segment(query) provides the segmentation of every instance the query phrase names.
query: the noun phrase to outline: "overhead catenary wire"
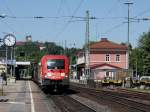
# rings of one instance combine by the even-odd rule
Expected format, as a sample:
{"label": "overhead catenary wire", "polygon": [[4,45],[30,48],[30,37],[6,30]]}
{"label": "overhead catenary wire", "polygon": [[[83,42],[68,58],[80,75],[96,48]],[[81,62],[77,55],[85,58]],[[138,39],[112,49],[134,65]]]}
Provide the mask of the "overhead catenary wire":
{"label": "overhead catenary wire", "polygon": [[115,4],[113,4],[113,6],[109,9],[108,10],[106,14],[107,15],[108,15],[116,8],[116,4],[117,6],[119,2],[120,3],[121,0],[117,0]]}
{"label": "overhead catenary wire", "polygon": [[[6,1],[7,0],[3,0],[3,4],[4,4],[7,10],[10,14],[12,16],[8,16],[4,14],[3,17],[3,18],[8,17],[15,17],[15,16],[12,10],[11,11],[11,7],[10,9]],[[2,21],[3,23],[9,27],[9,29],[13,31],[13,33],[16,33],[21,35],[23,34],[18,32],[8,24],[8,21],[7,23]],[[17,23],[17,25],[21,26],[23,25],[21,25]],[[19,27],[19,29],[22,29],[22,27]],[[1,15],[0,14],[0,16],[1,16]]]}
{"label": "overhead catenary wire", "polygon": [[0,19],[1,22],[7,26],[10,30],[15,31],[13,33],[17,31],[13,28],[7,23]]}
{"label": "overhead catenary wire", "polygon": [[[5,16],[8,18],[17,19],[58,19],[65,18],[69,18],[69,21],[67,21],[67,24],[69,24],[73,21],[70,21],[74,18],[78,18],[74,16],[62,16],[58,17],[46,16],[35,16],[31,17],[33,16],[29,16],[23,17],[15,16],[11,14],[13,16],[7,16],[9,15]],[[101,18],[97,17],[98,20],[111,20],[120,19],[124,19],[124,17],[103,17]],[[142,15],[150,11],[150,9],[148,9],[144,11],[137,15],[137,16]],[[73,15],[77,12],[75,11],[79,9],[77,8],[80,8],[81,3],[82,5],[83,0],[81,0],[81,1],[76,9],[73,14]],[[65,27],[69,26],[65,24],[64,27],[61,29],[63,30],[59,32],[63,32],[65,28],[63,28]],[[115,27],[119,25],[117,25],[113,26],[116,28],[118,27]],[[59,33],[58,36],[62,34],[63,33]],[[110,28],[113,30],[115,29]],[[107,32],[110,30],[105,31]],[[63,0],[60,1],[63,2]],[[120,0],[117,1],[120,2]],[[0,17],[2,17],[1,14]],[[10,9],[9,10],[12,12]],[[76,20],[79,21],[81,20]]]}
{"label": "overhead catenary wire", "polygon": [[76,14],[79,9],[84,1],[85,0],[81,0],[76,8],[73,13],[72,16],[62,28],[62,30],[58,33],[56,34],[56,38],[58,38],[66,29],[71,22],[70,22],[75,14]]}
{"label": "overhead catenary wire", "polygon": [[150,12],[150,8],[148,9],[144,11],[143,11],[134,17],[132,18],[138,18],[136,17],[141,16],[149,12]]}
{"label": "overhead catenary wire", "polygon": [[63,2],[65,1],[63,0],[61,0],[57,11],[57,13],[56,11],[57,15],[61,12]]}
{"label": "overhead catenary wire", "polygon": [[[114,3],[112,7],[108,9],[107,14],[106,12],[105,16],[111,15],[109,14],[112,13],[115,8],[116,10],[116,4],[118,7],[118,5],[121,1],[122,0],[117,0],[115,4]],[[125,17],[105,17],[101,18],[98,18],[96,19],[101,21],[104,20],[104,21],[109,20],[123,19],[125,19]],[[109,29],[103,33],[101,34],[107,34],[120,27],[125,23],[120,23],[116,25]],[[98,22],[96,25],[98,26]],[[98,31],[97,32],[99,35]],[[97,31],[97,28],[96,29]]]}
{"label": "overhead catenary wire", "polygon": [[126,22],[122,22],[122,23],[116,25],[106,31],[107,32],[105,32],[101,34],[106,34],[110,33],[114,30],[118,28],[123,26]]}
{"label": "overhead catenary wire", "polygon": [[13,17],[14,15],[13,11],[9,8],[6,2],[6,0],[3,0],[3,4],[4,4],[6,8]]}
{"label": "overhead catenary wire", "polygon": [[[69,8],[67,0],[64,0],[64,5],[67,11],[68,15],[72,14],[71,13],[70,10],[71,12],[70,6]],[[69,1],[70,1],[71,0],[69,0]]]}
{"label": "overhead catenary wire", "polygon": [[[16,16],[4,15],[0,15],[0,18],[4,18],[17,19],[58,19],[69,18],[70,20],[75,18],[78,19],[76,18],[81,19],[85,18],[86,17],[72,16]],[[119,19],[123,19],[126,17],[95,17],[95,19],[102,20],[112,20]],[[93,19],[92,16],[91,19]],[[67,22],[69,22],[68,20]]]}

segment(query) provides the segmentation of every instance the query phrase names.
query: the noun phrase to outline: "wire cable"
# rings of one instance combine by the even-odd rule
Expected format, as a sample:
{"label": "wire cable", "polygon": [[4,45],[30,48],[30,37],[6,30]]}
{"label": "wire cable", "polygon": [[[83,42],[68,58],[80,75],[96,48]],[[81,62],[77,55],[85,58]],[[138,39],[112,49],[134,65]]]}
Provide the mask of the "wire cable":
{"label": "wire cable", "polygon": [[[12,18],[16,18],[12,10],[9,8],[7,2],[6,4],[6,0],[3,0],[3,3],[8,11],[11,15],[12,16],[9,16],[5,15],[4,19],[5,17]],[[18,32],[8,24],[8,21],[7,23],[3,21],[2,22],[6,25],[8,25],[6,26],[10,28],[9,29],[18,34],[22,35],[23,34]],[[17,25],[21,26],[23,25],[21,25],[17,23]],[[19,27],[19,29],[22,29],[22,27]]]}
{"label": "wire cable", "polygon": [[110,8],[106,14],[107,15],[109,15],[116,7],[117,4],[118,6],[118,2],[119,4],[121,0],[117,0],[117,2]]}
{"label": "wire cable", "polygon": [[143,15],[149,12],[150,12],[150,8],[140,13],[133,18],[135,18],[139,16]]}
{"label": "wire cable", "polygon": [[56,16],[57,15],[61,12],[63,2],[65,1],[63,0],[61,0],[57,11],[56,14],[57,12]]}
{"label": "wire cable", "polygon": [[84,0],[81,0],[77,7],[74,11],[71,17],[63,27],[61,31],[57,34],[56,35],[57,38],[59,38],[59,37],[67,28],[71,22],[70,22],[73,18],[74,16],[77,12],[81,6],[83,4]]}
{"label": "wire cable", "polygon": [[115,26],[111,28],[104,33],[102,34],[107,34],[120,27],[124,25],[125,23],[126,22],[121,22],[123,23],[118,24]]}

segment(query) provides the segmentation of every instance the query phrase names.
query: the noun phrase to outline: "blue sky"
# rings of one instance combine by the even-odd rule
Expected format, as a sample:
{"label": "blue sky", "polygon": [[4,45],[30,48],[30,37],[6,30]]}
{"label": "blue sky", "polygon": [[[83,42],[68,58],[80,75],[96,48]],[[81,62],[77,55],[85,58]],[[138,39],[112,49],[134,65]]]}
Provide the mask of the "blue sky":
{"label": "blue sky", "polygon": [[[74,42],[76,47],[82,47],[84,43],[85,39],[85,21],[78,21],[77,22],[78,18],[72,18],[67,16],[72,16],[85,17],[86,10],[90,10],[90,15],[99,19],[90,20],[90,40],[100,40],[100,38],[107,38],[112,41],[119,43],[127,41],[127,18],[126,20],[127,14],[127,5],[123,4],[129,0],[128,0],[0,0],[0,15],[8,15],[4,18],[0,18],[0,37],[3,38],[5,34],[4,32],[13,32],[17,39],[17,41],[24,41],[26,35],[32,35],[33,41],[40,41],[44,42],[46,41],[55,42],[60,45],[64,45],[66,39],[67,47],[73,47]],[[129,1],[134,3],[130,8],[130,16],[140,18],[150,18],[150,0],[131,0]],[[137,46],[138,38],[145,32],[149,31],[150,21],[142,21],[138,22],[130,22],[130,42],[134,47]],[[36,19],[32,17],[39,16],[46,17],[41,19]],[[59,17],[57,18],[49,18],[51,17]],[[17,18],[10,18],[15,17]]]}

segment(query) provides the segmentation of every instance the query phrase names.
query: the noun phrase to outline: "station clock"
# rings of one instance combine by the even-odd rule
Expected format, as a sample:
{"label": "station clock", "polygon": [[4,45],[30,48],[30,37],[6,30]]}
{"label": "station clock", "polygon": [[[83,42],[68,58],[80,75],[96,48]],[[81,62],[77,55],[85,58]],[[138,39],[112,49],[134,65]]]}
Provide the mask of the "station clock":
{"label": "station clock", "polygon": [[4,37],[3,41],[4,45],[9,46],[7,47],[11,47],[15,45],[16,43],[16,37],[12,34],[8,34]]}

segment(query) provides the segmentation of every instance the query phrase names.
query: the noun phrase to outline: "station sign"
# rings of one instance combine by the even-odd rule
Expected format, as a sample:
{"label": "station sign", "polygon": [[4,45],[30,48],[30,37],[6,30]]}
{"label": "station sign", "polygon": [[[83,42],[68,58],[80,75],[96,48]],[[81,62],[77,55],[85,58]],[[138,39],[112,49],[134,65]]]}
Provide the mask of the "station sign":
{"label": "station sign", "polygon": [[[11,65],[15,65],[16,64],[16,60],[8,60],[7,59],[7,64]],[[1,60],[3,61],[0,61],[0,64],[6,64],[6,61],[5,60]]]}

